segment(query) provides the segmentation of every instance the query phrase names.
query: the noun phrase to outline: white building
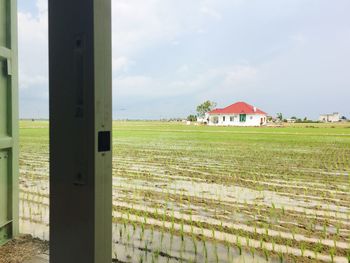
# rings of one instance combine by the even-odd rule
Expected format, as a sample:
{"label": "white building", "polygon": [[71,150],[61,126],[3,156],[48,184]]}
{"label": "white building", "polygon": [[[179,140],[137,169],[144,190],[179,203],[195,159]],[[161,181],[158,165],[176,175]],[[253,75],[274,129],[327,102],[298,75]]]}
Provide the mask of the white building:
{"label": "white building", "polygon": [[214,126],[261,126],[266,125],[267,121],[267,114],[259,109],[255,107],[244,102],[237,102],[225,108],[221,109],[216,109],[206,114],[206,118],[208,119],[208,124]]}
{"label": "white building", "polygon": [[336,112],[332,114],[324,114],[320,115],[319,120],[319,121],[324,122],[339,122],[341,118],[339,113]]}
{"label": "white building", "polygon": [[208,117],[206,113],[205,117],[201,118],[202,117],[197,117],[197,123],[202,124],[208,124]]}
{"label": "white building", "polygon": [[289,118],[291,119],[287,119],[287,123],[296,123],[297,120],[294,118]]}

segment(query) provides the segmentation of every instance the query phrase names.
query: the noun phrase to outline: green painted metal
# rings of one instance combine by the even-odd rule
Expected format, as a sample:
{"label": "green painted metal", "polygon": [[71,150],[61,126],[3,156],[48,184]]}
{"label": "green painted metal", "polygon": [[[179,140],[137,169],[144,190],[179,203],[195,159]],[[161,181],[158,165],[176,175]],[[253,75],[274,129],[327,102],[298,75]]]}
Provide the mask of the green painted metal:
{"label": "green painted metal", "polygon": [[50,121],[50,263],[74,263],[78,262],[91,263],[110,263],[112,259],[112,156],[111,148],[112,114],[111,63],[111,0],[49,0],[49,75]]}
{"label": "green painted metal", "polygon": [[0,0],[0,245],[4,243],[13,237],[18,234],[18,165],[18,94],[17,73],[18,69],[17,62],[17,8],[15,0]]}

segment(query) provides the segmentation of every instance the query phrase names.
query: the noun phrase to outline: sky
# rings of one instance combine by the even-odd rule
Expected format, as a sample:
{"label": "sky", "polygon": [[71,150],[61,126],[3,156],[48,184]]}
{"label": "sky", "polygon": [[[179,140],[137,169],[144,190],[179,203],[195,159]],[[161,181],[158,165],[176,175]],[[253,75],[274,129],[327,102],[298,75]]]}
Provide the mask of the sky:
{"label": "sky", "polygon": [[[184,0],[112,0],[113,76],[113,119],[151,119],[184,117],[195,112],[196,106],[206,100],[215,101],[219,107],[224,107],[238,101],[244,101],[256,106],[271,115],[281,112],[287,117],[295,116],[305,118],[317,119],[319,114],[324,113],[338,112],[350,118],[350,31],[349,0]],[[47,0],[18,0],[19,35],[19,66],[20,118],[48,118],[48,33]]]}

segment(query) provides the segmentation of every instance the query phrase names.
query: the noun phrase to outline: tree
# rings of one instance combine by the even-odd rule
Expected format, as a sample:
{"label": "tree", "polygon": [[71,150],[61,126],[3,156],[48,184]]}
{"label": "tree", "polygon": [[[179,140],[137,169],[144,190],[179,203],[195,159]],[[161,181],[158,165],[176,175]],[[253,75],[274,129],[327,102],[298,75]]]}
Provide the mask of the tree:
{"label": "tree", "polygon": [[203,103],[197,106],[197,116],[201,118],[203,118],[207,112],[211,111],[212,110],[216,107],[217,104],[214,102],[208,100]]}
{"label": "tree", "polygon": [[187,117],[187,121],[196,122],[197,121],[197,117],[194,115],[190,115]]}
{"label": "tree", "polygon": [[277,113],[277,118],[279,121],[283,121],[283,117],[282,113]]}

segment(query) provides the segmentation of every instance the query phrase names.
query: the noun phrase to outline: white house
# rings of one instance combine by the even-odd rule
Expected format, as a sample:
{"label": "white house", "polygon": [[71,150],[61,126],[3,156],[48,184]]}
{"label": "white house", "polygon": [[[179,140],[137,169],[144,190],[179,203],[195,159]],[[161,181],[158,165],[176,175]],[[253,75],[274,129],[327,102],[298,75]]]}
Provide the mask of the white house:
{"label": "white house", "polygon": [[200,124],[208,124],[208,118],[206,113],[205,117],[201,118],[202,117],[197,117],[197,123]]}
{"label": "white house", "polygon": [[206,117],[208,120],[208,124],[214,126],[262,126],[267,124],[267,114],[254,106],[248,104],[244,102],[237,102],[225,108],[221,109],[216,109],[207,113]]}
{"label": "white house", "polygon": [[324,122],[339,122],[341,119],[340,114],[336,112],[332,114],[324,114],[320,115],[319,120],[319,121]]}

